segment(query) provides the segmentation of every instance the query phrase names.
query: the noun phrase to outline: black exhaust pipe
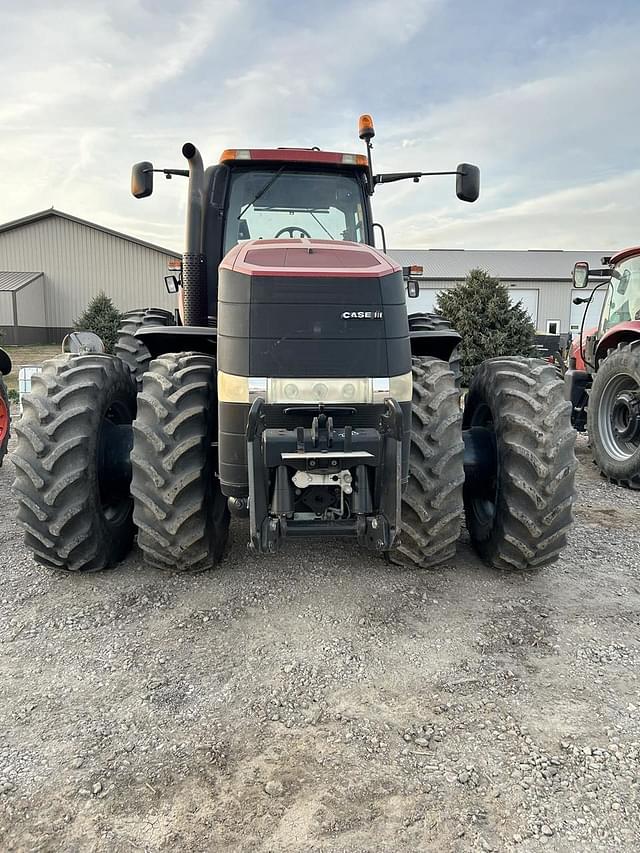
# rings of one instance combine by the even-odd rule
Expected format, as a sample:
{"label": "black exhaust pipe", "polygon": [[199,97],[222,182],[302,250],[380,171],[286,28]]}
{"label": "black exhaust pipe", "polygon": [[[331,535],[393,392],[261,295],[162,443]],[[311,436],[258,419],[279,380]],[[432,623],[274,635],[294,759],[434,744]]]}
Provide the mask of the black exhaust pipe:
{"label": "black exhaust pipe", "polygon": [[188,142],[183,145],[182,152],[189,164],[189,184],[186,222],[185,251],[183,255],[182,279],[184,306],[184,326],[206,326],[208,321],[206,266],[206,258],[202,251],[202,226],[205,189],[203,160],[197,148]]}

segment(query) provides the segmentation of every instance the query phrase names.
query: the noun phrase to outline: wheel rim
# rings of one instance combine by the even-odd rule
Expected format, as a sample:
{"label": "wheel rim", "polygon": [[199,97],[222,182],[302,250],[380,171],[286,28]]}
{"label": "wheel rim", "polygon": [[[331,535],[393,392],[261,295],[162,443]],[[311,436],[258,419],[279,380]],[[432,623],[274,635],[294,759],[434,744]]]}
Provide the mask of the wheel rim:
{"label": "wheel rim", "polygon": [[131,499],[130,494],[131,470],[130,455],[133,439],[130,408],[123,402],[117,401],[112,403],[103,416],[98,435],[97,450],[97,480],[102,512],[108,523],[117,524],[129,513]]}
{"label": "wheel rim", "polygon": [[4,399],[0,396],[0,447],[1,447],[9,433],[10,418],[8,406]]}
{"label": "wheel rim", "polygon": [[640,447],[640,388],[635,378],[625,372],[612,377],[604,388],[597,414],[598,428],[605,451],[610,457],[619,461],[625,461],[634,455]]}
{"label": "wheel rim", "polygon": [[494,463],[492,467],[491,475],[485,478],[481,484],[476,483],[474,490],[470,497],[469,506],[474,517],[480,525],[492,528],[496,517],[498,497],[498,462],[495,426],[492,413],[488,405],[482,403],[474,411],[469,424],[471,428],[480,428],[486,431],[486,436],[492,445]]}

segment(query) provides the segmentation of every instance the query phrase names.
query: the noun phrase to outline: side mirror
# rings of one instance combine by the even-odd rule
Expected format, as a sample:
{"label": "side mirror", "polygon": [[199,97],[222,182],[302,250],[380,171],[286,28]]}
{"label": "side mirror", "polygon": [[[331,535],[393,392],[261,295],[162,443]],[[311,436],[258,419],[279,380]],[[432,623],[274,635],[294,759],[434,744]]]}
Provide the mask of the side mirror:
{"label": "side mirror", "polygon": [[153,191],[153,164],[147,161],[143,161],[135,164],[132,168],[131,179],[131,191],[133,196],[137,198],[142,198],[150,196]]}
{"label": "side mirror", "polygon": [[419,282],[413,279],[409,279],[407,283],[407,293],[409,298],[417,298],[419,295]]}
{"label": "side mirror", "polygon": [[579,289],[583,289],[587,287],[589,276],[589,266],[587,262],[577,262],[574,266],[572,277],[572,283],[574,288]]}
{"label": "side mirror", "polygon": [[457,166],[456,175],[456,194],[459,200],[470,202],[474,202],[478,199],[480,190],[480,171],[478,167],[473,164],[462,163]]}
{"label": "side mirror", "polygon": [[619,279],[618,284],[616,290],[619,295],[623,295],[626,293],[630,279],[630,272],[627,268]]}
{"label": "side mirror", "polygon": [[164,277],[165,286],[168,293],[173,294],[177,293],[179,289],[179,283],[178,278],[174,275],[168,275]]}

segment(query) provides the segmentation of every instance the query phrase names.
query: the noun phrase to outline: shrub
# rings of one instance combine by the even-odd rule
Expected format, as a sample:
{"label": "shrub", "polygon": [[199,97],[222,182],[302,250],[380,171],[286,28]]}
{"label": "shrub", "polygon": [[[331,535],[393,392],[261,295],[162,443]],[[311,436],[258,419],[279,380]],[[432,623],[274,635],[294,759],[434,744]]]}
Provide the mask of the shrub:
{"label": "shrub", "polygon": [[78,319],[74,321],[74,328],[79,331],[88,331],[93,332],[99,336],[103,342],[107,353],[113,353],[119,327],[122,321],[123,317],[111,300],[104,292],[99,292],[90,302],[85,310]]}
{"label": "shrub", "polygon": [[454,288],[440,292],[437,301],[437,312],[446,318],[462,336],[461,351],[461,367],[463,384],[468,385],[474,370],[482,361],[496,356],[513,355],[530,356],[534,354],[535,329],[528,314],[520,302],[513,304],[508,287],[481,269],[472,269],[464,281]]}

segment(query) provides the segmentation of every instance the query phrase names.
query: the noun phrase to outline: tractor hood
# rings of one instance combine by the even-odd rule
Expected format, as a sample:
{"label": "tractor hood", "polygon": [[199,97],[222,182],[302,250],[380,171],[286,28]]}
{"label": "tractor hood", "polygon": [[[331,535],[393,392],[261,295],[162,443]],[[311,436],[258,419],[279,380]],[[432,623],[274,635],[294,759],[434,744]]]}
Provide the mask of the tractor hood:
{"label": "tractor hood", "polygon": [[407,373],[411,367],[407,312],[401,268],[385,255],[368,246],[356,243],[302,238],[247,241],[233,248],[220,264],[218,300],[218,367],[224,372],[249,377],[387,377]]}

